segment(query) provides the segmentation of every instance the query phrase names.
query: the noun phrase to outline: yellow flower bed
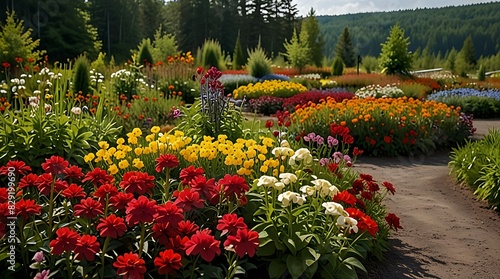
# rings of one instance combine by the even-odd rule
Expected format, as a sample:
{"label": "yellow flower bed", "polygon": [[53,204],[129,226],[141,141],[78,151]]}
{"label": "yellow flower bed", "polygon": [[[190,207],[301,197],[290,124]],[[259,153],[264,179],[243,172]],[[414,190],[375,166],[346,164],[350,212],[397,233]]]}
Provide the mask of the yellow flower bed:
{"label": "yellow flower bed", "polygon": [[233,93],[235,99],[243,99],[244,95],[248,99],[258,98],[262,96],[286,97],[290,97],[299,93],[306,92],[307,88],[301,84],[288,81],[274,80],[271,81],[267,80],[263,82],[254,83],[256,84],[251,83],[245,86],[241,86],[234,90]]}

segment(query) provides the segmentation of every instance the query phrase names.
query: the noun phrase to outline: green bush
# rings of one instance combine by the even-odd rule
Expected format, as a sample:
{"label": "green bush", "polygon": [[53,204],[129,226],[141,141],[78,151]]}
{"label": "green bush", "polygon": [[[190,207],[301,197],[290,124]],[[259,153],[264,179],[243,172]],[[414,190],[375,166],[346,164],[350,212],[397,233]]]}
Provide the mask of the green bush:
{"label": "green bush", "polygon": [[139,47],[138,57],[137,61],[139,65],[150,65],[154,64],[153,56],[152,55],[150,49],[152,48],[151,43],[149,39],[144,39],[141,43]]}
{"label": "green bush", "polygon": [[201,50],[203,66],[208,68],[215,67],[219,69],[225,69],[225,65],[224,58],[223,56],[221,47],[219,42],[215,40],[210,39],[205,41]]}
{"label": "green bush", "polygon": [[267,56],[259,44],[254,50],[248,52],[248,60],[246,66],[248,73],[252,76],[258,78],[262,78],[262,77],[272,73],[272,62]]}
{"label": "green bush", "polygon": [[75,61],[73,80],[73,90],[75,93],[82,92],[83,95],[87,95],[91,91],[90,84],[90,65],[88,60],[86,56],[81,56]]}
{"label": "green bush", "polygon": [[335,76],[340,76],[343,74],[344,66],[343,62],[341,58],[337,56],[334,60],[332,68],[332,75]]}
{"label": "green bush", "polygon": [[478,71],[478,80],[481,81],[485,81],[486,77],[485,72],[485,67],[482,65],[480,65],[480,67]]}
{"label": "green bush", "polygon": [[483,139],[478,141],[469,141],[464,145],[458,148],[454,148],[451,154],[449,165],[451,172],[459,182],[463,183],[471,187],[479,198],[488,201],[490,205],[497,207],[500,203],[500,149],[497,148],[500,144],[500,130],[490,130],[488,135]]}

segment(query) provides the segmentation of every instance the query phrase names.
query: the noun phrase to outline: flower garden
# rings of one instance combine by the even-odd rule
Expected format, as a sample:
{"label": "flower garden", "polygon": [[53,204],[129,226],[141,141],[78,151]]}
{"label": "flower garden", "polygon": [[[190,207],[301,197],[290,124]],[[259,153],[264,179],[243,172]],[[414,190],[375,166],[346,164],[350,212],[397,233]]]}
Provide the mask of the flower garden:
{"label": "flower garden", "polygon": [[[491,78],[479,85],[463,78],[405,78],[372,74],[348,75],[321,80],[315,73],[295,77],[284,72],[259,79],[244,73],[232,74],[210,69],[195,68],[192,56],[188,53],[170,58],[168,63],[139,67],[133,61],[120,69],[108,67],[101,73],[87,68],[88,87],[77,89],[82,79],[77,65],[55,65],[18,58],[19,65],[3,65],[4,79],[0,93],[0,263],[5,276],[15,278],[249,278],[356,278],[365,271],[366,259],[382,259],[390,247],[388,238],[393,230],[403,229],[396,212],[387,212],[383,198],[397,193],[397,186],[388,181],[375,181],[371,175],[353,170],[358,156],[400,156],[454,148],[454,165],[460,179],[474,184],[480,197],[498,206],[498,162],[488,159],[475,163],[473,169],[482,170],[473,175],[459,163],[473,152],[488,153],[481,158],[498,158],[498,150],[472,145],[468,138],[474,133],[473,116],[498,117],[498,78]],[[242,109],[274,117],[266,121],[244,119]],[[498,141],[496,132],[480,143],[490,147]],[[477,151],[463,151],[462,144]]]}

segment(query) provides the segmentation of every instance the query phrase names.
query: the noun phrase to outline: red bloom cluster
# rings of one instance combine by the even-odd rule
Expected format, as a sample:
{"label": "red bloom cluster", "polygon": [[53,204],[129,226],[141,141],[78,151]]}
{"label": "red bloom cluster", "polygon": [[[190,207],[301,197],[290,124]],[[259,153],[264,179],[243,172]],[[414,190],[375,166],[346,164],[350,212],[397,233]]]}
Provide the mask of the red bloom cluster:
{"label": "red bloom cluster", "polygon": [[171,154],[161,154],[160,157],[155,160],[156,164],[155,166],[155,170],[160,173],[161,172],[165,169],[170,169],[175,168],[180,165],[179,164],[179,160],[175,155]]}
{"label": "red bloom cluster", "polygon": [[134,194],[143,195],[147,193],[150,194],[153,187],[154,189],[154,183],[155,177],[145,172],[131,171],[124,174],[122,180],[119,184],[120,187],[125,190],[126,193],[130,193]]}
{"label": "red bloom cluster", "polygon": [[46,173],[49,173],[53,175],[51,176],[55,176],[62,173],[69,165],[69,163],[63,158],[59,156],[52,156],[44,161],[46,162],[41,164],[41,165],[43,169]]}
{"label": "red bloom cluster", "polygon": [[197,177],[204,175],[204,171],[203,168],[196,168],[192,165],[188,167],[181,170],[180,173],[179,177],[181,182],[185,185],[189,185],[190,181]]}
{"label": "red bloom cluster", "polygon": [[126,221],[129,226],[130,227],[134,226],[139,223],[152,223],[157,212],[157,208],[156,201],[150,200],[145,196],[141,196],[137,199],[133,199],[128,205],[126,209]]}
{"label": "red bloom cluster", "polygon": [[113,267],[117,268],[117,274],[121,276],[124,279],[143,279],[146,272],[145,261],[140,258],[138,254],[131,252],[123,254],[117,257],[117,260],[113,263]]}
{"label": "red bloom cluster", "polygon": [[368,215],[364,213],[360,210],[355,208],[346,208],[345,211],[350,215],[348,216],[355,219],[359,222],[358,223],[357,225],[360,231],[366,231],[375,238],[377,231],[378,233],[378,224]]}
{"label": "red bloom cluster", "polygon": [[337,123],[332,123],[330,126],[330,131],[332,135],[332,136],[336,137],[339,136],[344,144],[352,144],[354,143],[354,139],[350,133],[350,129],[348,127],[340,125],[335,124]]}

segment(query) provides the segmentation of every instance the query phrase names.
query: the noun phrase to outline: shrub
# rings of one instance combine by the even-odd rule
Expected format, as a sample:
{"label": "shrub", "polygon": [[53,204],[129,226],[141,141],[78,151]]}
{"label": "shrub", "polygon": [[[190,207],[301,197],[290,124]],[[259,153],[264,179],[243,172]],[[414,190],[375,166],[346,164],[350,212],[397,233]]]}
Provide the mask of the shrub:
{"label": "shrub", "polygon": [[335,76],[340,76],[343,74],[344,66],[343,62],[341,58],[337,56],[338,57],[335,57],[332,67],[332,75]]}
{"label": "shrub", "polygon": [[480,90],[469,88],[461,88],[459,89],[455,89],[442,91],[429,95],[427,99],[445,103],[450,106],[460,107],[463,112],[468,114],[472,114],[477,118],[489,118],[500,117],[500,91],[495,89],[485,90]]}
{"label": "shrub", "polygon": [[298,94],[298,93],[307,91],[307,88],[300,84],[287,81],[272,80],[274,81],[268,81],[260,82],[253,84],[251,83],[246,86],[241,86],[235,90],[234,90],[233,94],[235,99],[242,99],[246,96],[247,99],[257,98],[261,96],[288,97]]}
{"label": "shrub", "polygon": [[287,75],[275,74],[268,74],[263,76],[258,80],[261,82],[268,80],[269,81],[275,80],[282,81],[290,81],[290,77],[286,76]]}
{"label": "shrub", "polygon": [[307,90],[316,89],[322,87],[322,84],[320,80],[318,78],[318,80],[307,78],[297,77],[295,77],[289,80],[296,83],[299,83],[309,89]]}
{"label": "shrub", "polygon": [[222,54],[222,50],[219,42],[215,40],[211,39],[205,41],[202,47],[201,54],[202,52],[202,65],[209,68],[211,67],[215,67],[220,69],[224,69],[225,65],[224,58]]}
{"label": "shrub", "polygon": [[486,77],[485,72],[486,74],[485,67],[482,65],[480,65],[478,72],[478,80],[481,81],[485,81]]}
{"label": "shrub", "polygon": [[281,109],[282,111],[284,98],[277,97],[271,96],[261,96],[261,97],[254,99],[250,99],[249,101],[249,105],[255,113],[262,113],[260,114],[269,115],[274,114]]}
{"label": "shrub", "polygon": [[140,95],[141,90],[149,87],[146,83],[144,79],[145,77],[140,70],[140,68],[132,64],[128,64],[128,69],[121,69],[111,74],[111,81],[112,89],[116,96],[124,95],[128,99],[126,100],[131,100],[133,95]]}
{"label": "shrub", "polygon": [[233,52],[232,67],[233,70],[240,70],[244,64],[245,62],[245,58],[243,54],[239,33],[238,36],[236,40],[235,47]]}
{"label": "shrub", "polygon": [[139,46],[139,50],[137,56],[137,61],[139,65],[147,65],[152,66],[155,62],[151,53],[151,48],[152,48],[150,39],[144,39]]}
{"label": "shrub", "polygon": [[248,58],[246,68],[251,76],[258,78],[261,78],[267,75],[272,73],[272,67],[271,69],[272,62],[267,56],[259,44],[254,50],[248,51]]}
{"label": "shrub", "polygon": [[403,95],[410,98],[421,99],[425,97],[427,93],[431,91],[430,87],[427,86],[420,83],[414,82],[404,82],[397,84],[397,87],[403,91]]}
{"label": "shrub", "polygon": [[82,92],[83,95],[87,95],[91,91],[90,84],[90,67],[88,59],[84,56],[80,56],[75,63],[74,69],[73,86],[73,90],[75,93]]}

